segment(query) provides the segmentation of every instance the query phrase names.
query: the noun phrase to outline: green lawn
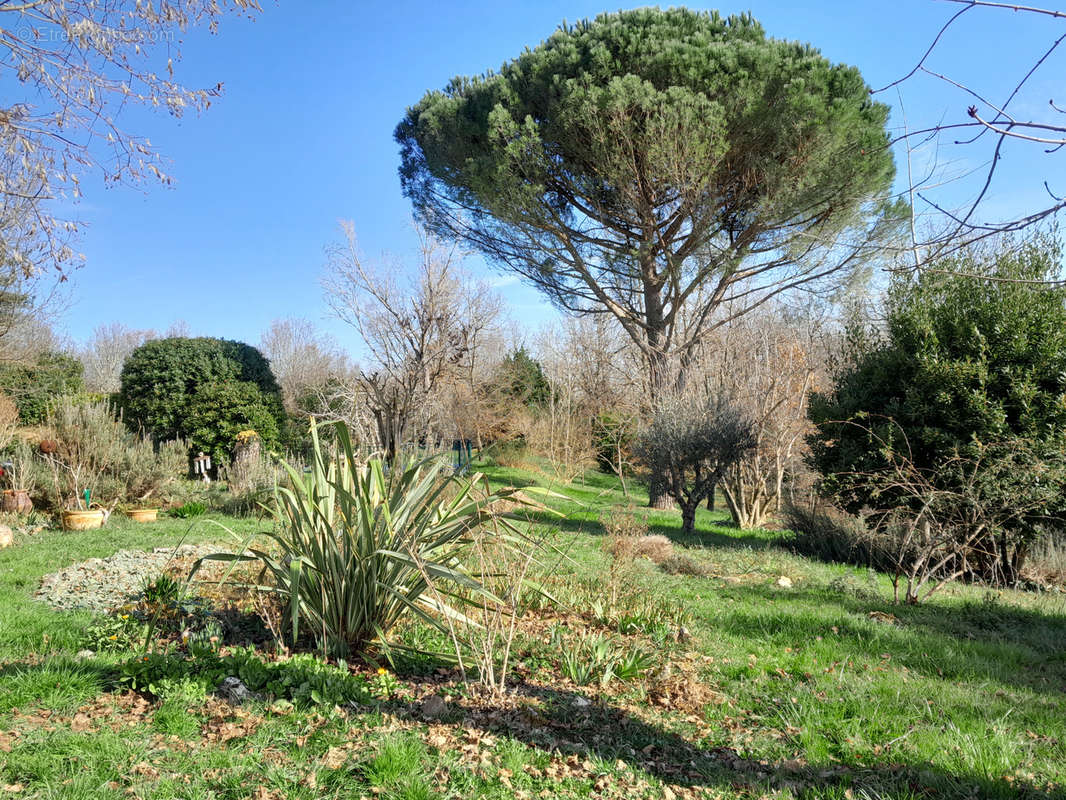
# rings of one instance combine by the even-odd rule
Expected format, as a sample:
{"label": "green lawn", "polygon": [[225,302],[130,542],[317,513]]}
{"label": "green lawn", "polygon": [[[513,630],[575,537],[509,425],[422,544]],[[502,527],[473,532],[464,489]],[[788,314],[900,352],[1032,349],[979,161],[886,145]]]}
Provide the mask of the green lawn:
{"label": "green lawn", "polygon": [[[54,612],[31,599],[40,577],[65,565],[123,549],[219,539],[219,528],[172,519],[141,527],[116,520],[104,531],[72,533],[49,530],[16,539],[16,547],[0,552],[0,796],[49,798],[574,797],[1066,797],[1066,595],[986,592],[976,587],[951,586],[923,607],[893,607],[887,577],[796,557],[778,545],[778,534],[732,530],[721,513],[699,512],[696,536],[680,538],[678,513],[650,512],[649,530],[665,534],[706,576],[667,575],[649,562],[639,562],[624,591],[631,604],[682,605],[691,637],[684,645],[626,631],[584,609],[608,591],[600,514],[626,502],[616,480],[595,473],[571,487],[555,485],[539,472],[491,468],[493,481],[548,485],[572,499],[552,501],[568,518],[539,520],[556,526],[552,542],[568,556],[549,585],[563,604],[518,638],[515,681],[525,680],[522,693],[489,703],[422,661],[399,667],[398,688],[357,709],[255,702],[237,709],[178,679],[150,697],[123,690],[116,680],[116,665],[130,654],[108,652],[78,663],[73,656],[85,646],[89,615]],[[558,631],[577,638],[585,626],[618,643],[653,651],[658,663],[645,680],[607,688],[572,686],[560,678]],[[449,695],[448,711],[439,719],[423,720],[418,699],[431,690]],[[410,626],[407,639],[432,645],[434,636]],[[242,534],[257,528],[255,521],[227,519]]]}

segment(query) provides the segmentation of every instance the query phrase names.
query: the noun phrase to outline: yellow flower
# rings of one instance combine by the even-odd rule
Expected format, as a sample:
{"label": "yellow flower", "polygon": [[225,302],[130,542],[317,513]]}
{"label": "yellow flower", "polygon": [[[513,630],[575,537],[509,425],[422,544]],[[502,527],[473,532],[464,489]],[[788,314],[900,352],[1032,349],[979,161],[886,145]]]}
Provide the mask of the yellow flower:
{"label": "yellow flower", "polygon": [[108,637],[111,641],[117,640],[117,635],[112,635]]}
{"label": "yellow flower", "polygon": [[387,674],[388,671],[384,668],[383,667],[379,667],[377,671],[378,675],[383,675]]}
{"label": "yellow flower", "polygon": [[123,614],[119,617],[124,620],[125,620],[129,618],[129,614]]}

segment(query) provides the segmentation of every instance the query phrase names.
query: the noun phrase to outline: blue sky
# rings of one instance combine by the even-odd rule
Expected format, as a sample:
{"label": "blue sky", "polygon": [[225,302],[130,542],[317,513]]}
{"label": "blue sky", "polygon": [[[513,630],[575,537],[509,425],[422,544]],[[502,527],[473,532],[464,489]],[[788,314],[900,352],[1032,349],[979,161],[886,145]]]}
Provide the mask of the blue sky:
{"label": "blue sky", "polygon": [[[148,136],[169,160],[174,187],[106,188],[94,175],[84,181],[85,199],[76,212],[87,224],[79,246],[87,262],[73,277],[73,303],[58,326],[80,342],[99,324],[119,321],[131,327],[163,329],[176,319],[185,319],[194,333],[256,342],[273,318],[308,317],[355,351],[354,337],[342,324],[326,317],[320,286],[324,246],[338,238],[337,220],[352,219],[368,257],[388,251],[404,257],[414,250],[409,204],[402,196],[397,175],[398,151],[391,134],[405,109],[429,89],[442,87],[452,76],[493,68],[549,35],[564,18],[571,22],[618,6],[586,2],[355,3],[348,0],[266,1],[257,20],[225,19],[217,36],[198,30],[187,35],[175,76],[189,86],[225,85],[224,95],[203,115],[180,120],[140,111],[125,117],[125,128]],[[909,71],[957,4],[935,0],[834,2],[765,2],[749,8],[773,37],[811,41],[831,60],[858,65],[870,85],[881,86]],[[1064,22],[1012,12],[975,8],[945,41],[930,64],[1001,100],[1031,63],[1033,54],[1066,30]],[[1044,177],[1066,192],[1065,156],[1020,146],[1009,149],[988,210],[1009,213],[1041,200]],[[971,98],[926,78],[903,87],[910,126],[961,117]],[[538,294],[471,259],[470,268],[498,280],[515,319],[534,326],[551,315]],[[1066,102],[1066,81],[1059,87],[1053,77],[1066,74],[1066,61],[1058,57],[1044,66],[1017,107],[1044,117],[1048,97]],[[948,148],[939,154],[958,173],[979,167],[991,151],[984,146],[960,153]],[[972,182],[948,189],[943,196],[957,203],[974,190]],[[894,106],[893,125],[901,122],[895,91],[880,98]],[[722,6],[723,14],[749,10],[748,6]]]}

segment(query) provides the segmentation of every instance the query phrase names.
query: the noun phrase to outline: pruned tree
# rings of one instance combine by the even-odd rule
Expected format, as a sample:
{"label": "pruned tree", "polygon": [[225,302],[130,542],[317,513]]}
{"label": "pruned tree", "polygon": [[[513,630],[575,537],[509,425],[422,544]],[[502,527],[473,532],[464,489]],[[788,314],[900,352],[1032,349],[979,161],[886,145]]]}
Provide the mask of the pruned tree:
{"label": "pruned tree", "polygon": [[728,469],[757,444],[752,424],[735,405],[720,396],[705,399],[677,396],[659,404],[654,413],[651,422],[638,436],[635,452],[653,476],[663,476],[666,492],[676,500],[681,510],[683,533],[693,533],[696,511]]}
{"label": "pruned tree", "polygon": [[447,246],[420,228],[420,257],[416,272],[406,284],[395,277],[404,271],[394,263],[387,269],[367,263],[359,253],[352,223],[341,223],[345,241],[328,249],[329,261],[323,282],[327,303],[338,318],[354,327],[366,347],[369,364],[358,374],[363,399],[375,423],[378,447],[388,460],[394,460],[401,446],[431,434],[434,421],[439,422],[439,392],[446,382],[472,368],[472,362],[486,332],[495,324],[501,308],[499,298],[487,285],[475,282],[461,270],[456,248]]}
{"label": "pruned tree", "polygon": [[744,457],[724,471],[721,487],[727,507],[735,524],[742,529],[760,528],[779,509],[787,477],[803,468],[802,458],[806,450],[805,437],[812,427],[807,415],[808,393],[817,387],[816,380],[822,371],[824,359],[817,341],[819,321],[808,308],[797,311],[776,305],[734,321],[718,330],[707,342],[700,359],[700,369],[707,391],[730,397],[752,422],[756,444]]}
{"label": "pruned tree", "polygon": [[80,353],[80,359],[83,365],[85,387],[89,392],[114,393],[120,389],[122,367],[131,353],[147,341],[157,337],[153,330],[137,330],[129,328],[121,323],[115,322],[108,325],[100,325],[95,328],[92,336]]}
{"label": "pruned tree", "polygon": [[[709,330],[783,292],[837,278],[869,255],[887,232],[884,199],[895,172],[885,130],[888,107],[870,100],[868,89],[855,68],[831,64],[809,45],[769,39],[750,15],[728,17],[682,9],[644,9],[610,14],[563,28],[494,73],[453,80],[444,91],[430,92],[409,110],[394,134],[402,149],[401,182],[417,213],[436,233],[470,244],[496,264],[522,275],[562,309],[612,314],[643,355],[652,400],[684,373],[685,360]],[[702,302],[683,331],[678,319],[699,292]]]}
{"label": "pruned tree", "polygon": [[0,69],[9,81],[7,100],[0,107],[0,145],[12,168],[0,171],[0,196],[29,205],[33,220],[32,247],[6,227],[0,229],[0,250],[28,276],[47,263],[64,271],[76,257],[68,241],[77,228],[72,221],[55,218],[50,200],[75,200],[81,196],[80,175],[95,167],[109,183],[153,177],[169,183],[159,156],[147,138],[136,136],[120,127],[119,117],[131,107],[162,108],[175,117],[206,109],[221,90],[221,84],[205,89],[188,89],[174,79],[174,66],[181,58],[180,37],[190,26],[205,25],[213,32],[226,12],[252,13],[259,9],[255,0],[166,0],[148,3],[132,0],[101,0],[89,3],[66,0],[35,0],[31,2],[0,2]]}

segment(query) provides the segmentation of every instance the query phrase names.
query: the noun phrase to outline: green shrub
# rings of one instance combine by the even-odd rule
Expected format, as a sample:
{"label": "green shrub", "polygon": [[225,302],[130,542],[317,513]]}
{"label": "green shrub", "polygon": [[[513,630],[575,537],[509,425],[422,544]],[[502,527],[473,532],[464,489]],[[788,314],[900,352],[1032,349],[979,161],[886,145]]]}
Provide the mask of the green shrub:
{"label": "green shrub", "polygon": [[[896,278],[887,299],[887,332],[881,341],[865,342],[861,336],[853,337],[860,345],[835,376],[830,392],[812,394],[808,415],[818,428],[810,438],[810,464],[822,475],[822,491],[852,513],[864,507],[905,510],[914,516],[935,496],[968,496],[980,501],[981,522],[959,526],[960,542],[979,527],[981,538],[971,549],[988,555],[969,564],[980,579],[1014,582],[1042,525],[1061,526],[1066,515],[1062,475],[1066,469],[1066,288],[1060,283],[1061,249],[1052,237],[1040,235],[1025,243],[1000,242],[994,248],[972,250],[938,261],[936,269]],[[928,492],[915,493],[897,475],[904,463],[909,476],[929,481]]]}
{"label": "green shrub", "polygon": [[157,441],[185,438],[194,450],[208,453],[217,463],[228,458],[237,432],[251,428],[269,445],[275,443],[284,418],[280,389],[267,361],[257,349],[239,342],[210,338],[171,338],[150,341],[133,351],[124,365],[121,377],[120,402],[128,425],[144,427]]}
{"label": "green shrub", "polygon": [[206,513],[207,507],[204,503],[197,501],[191,501],[169,510],[168,514],[173,517],[183,519],[188,519],[198,517]]}
{"label": "green shrub", "polygon": [[[439,615],[460,613],[440,602],[444,591],[454,597],[459,588],[476,597],[485,590],[463,567],[461,561],[471,533],[494,517],[490,506],[501,499],[519,497],[515,488],[483,493],[480,474],[466,480],[453,476],[448,462],[434,458],[407,465],[400,460],[388,467],[378,458],[361,464],[354,454],[348,428],[341,422],[333,425],[338,446],[333,457],[326,454],[313,427],[314,448],[311,473],[304,475],[286,464],[288,485],[276,488],[274,509],[277,531],[266,533],[273,547],[259,550],[244,541],[240,553],[250,550],[252,556],[221,554],[206,558],[221,561],[260,561],[284,603],[284,631],[296,645],[302,628],[325,654],[342,658],[362,652],[372,640],[384,638],[400,617],[410,612],[443,629]],[[507,520],[496,517],[497,528],[517,537],[522,535]],[[449,583],[451,588],[435,591],[436,582]]]}
{"label": "green shrub", "polygon": [[43,424],[56,400],[60,397],[79,394],[83,390],[82,365],[75,357],[61,353],[44,353],[32,364],[0,364],[0,389],[15,401],[21,424],[28,426]]}
{"label": "green shrub", "polygon": [[500,365],[497,381],[501,392],[518,403],[533,407],[545,406],[551,398],[552,389],[540,363],[529,355],[524,346],[522,346],[508,354]]}
{"label": "green shrub", "polygon": [[237,434],[248,429],[255,430],[266,448],[277,444],[279,433],[278,408],[275,401],[267,395],[254,382],[230,382],[203,386],[189,398],[183,422],[183,429],[194,450],[206,452],[219,464],[231,457]]}
{"label": "green shrub", "polygon": [[349,703],[367,704],[375,699],[376,693],[366,677],[353,674],[345,667],[327,664],[307,654],[298,654],[284,660],[266,661],[252,648],[235,648],[224,656],[211,647],[192,645],[187,653],[163,652],[140,654],[127,660],[120,668],[120,682],[135,690],[162,696],[174,685],[183,684],[186,691],[200,690],[206,692],[214,692],[225,677],[237,677],[253,692],[275,699],[286,700],[300,707],[321,706],[328,708]]}

